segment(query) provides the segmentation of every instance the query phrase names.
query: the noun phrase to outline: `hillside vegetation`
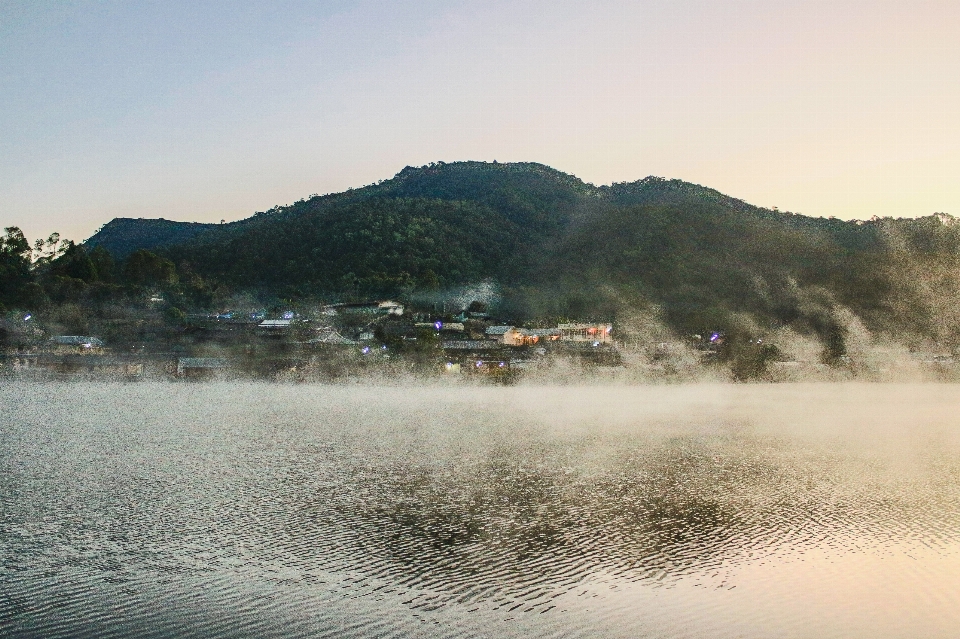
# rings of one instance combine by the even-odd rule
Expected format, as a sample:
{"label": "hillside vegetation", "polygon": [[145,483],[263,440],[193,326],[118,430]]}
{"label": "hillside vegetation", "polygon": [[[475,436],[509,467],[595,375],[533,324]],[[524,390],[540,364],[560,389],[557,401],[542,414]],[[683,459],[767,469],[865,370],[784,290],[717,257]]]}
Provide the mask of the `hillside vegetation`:
{"label": "hillside vegetation", "polygon": [[[950,216],[849,221],[811,217],[756,207],[703,186],[653,177],[633,182],[598,187],[540,164],[462,162],[405,168],[392,179],[343,193],[311,197],[228,225],[196,225],[153,220],[114,220],[81,246],[35,270],[34,278],[49,299],[73,299],[131,291],[130,286],[164,288],[183,310],[221,303],[242,291],[263,300],[316,298],[343,301],[381,296],[426,297],[487,280],[501,290],[499,314],[513,321],[557,318],[618,320],[642,307],[681,334],[721,331],[744,338],[781,326],[815,337],[839,356],[852,317],[870,331],[909,343],[932,341],[953,349],[960,343],[958,264],[960,257],[960,228]],[[6,265],[11,278],[1,302],[9,307],[40,302],[41,292],[28,287],[22,267]],[[74,266],[96,256],[105,272],[108,256],[117,262],[110,274]]]}
{"label": "hillside vegetation", "polygon": [[209,230],[216,229],[219,225],[187,222],[178,222],[164,219],[116,218],[104,226],[91,238],[85,244],[88,248],[101,247],[108,251],[116,258],[125,258],[136,250],[154,250],[186,242]]}

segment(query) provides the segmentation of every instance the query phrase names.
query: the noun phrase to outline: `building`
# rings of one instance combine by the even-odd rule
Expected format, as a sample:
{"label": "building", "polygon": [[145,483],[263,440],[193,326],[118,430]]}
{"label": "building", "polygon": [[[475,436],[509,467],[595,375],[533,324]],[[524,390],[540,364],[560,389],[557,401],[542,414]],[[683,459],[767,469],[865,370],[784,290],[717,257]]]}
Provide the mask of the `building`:
{"label": "building", "polygon": [[504,345],[511,346],[521,346],[528,343],[524,331],[513,326],[491,326],[486,329],[485,334],[487,339],[497,341]]}
{"label": "building", "polygon": [[258,324],[258,328],[259,328],[265,331],[283,331],[289,329],[292,323],[293,319],[274,319],[270,320],[264,320]]}
{"label": "building", "polygon": [[451,322],[447,323],[440,323],[440,332],[449,334],[464,333],[465,331],[465,326],[463,323],[455,322]]}
{"label": "building", "polygon": [[604,324],[594,324],[568,323],[558,325],[558,329],[560,334],[560,340],[570,342],[588,342],[604,344],[612,342],[612,326]]}
{"label": "building", "polygon": [[144,363],[138,357],[92,354],[79,355],[73,354],[47,355],[38,358],[36,365],[49,373],[64,375],[91,376],[105,378],[140,379],[144,374]]}
{"label": "building", "polygon": [[560,330],[557,328],[549,328],[545,329],[528,329],[523,332],[529,337],[534,338],[531,342],[536,343],[554,342],[560,340],[561,336]]}
{"label": "building", "polygon": [[99,338],[88,336],[64,335],[50,338],[47,343],[47,351],[59,354],[101,354],[104,344]]}
{"label": "building", "polygon": [[390,300],[378,301],[356,303],[346,303],[332,304],[321,307],[320,314],[328,316],[334,316],[344,312],[349,312],[370,313],[378,315],[383,315],[402,316],[404,312],[404,306],[397,302]]}
{"label": "building", "polygon": [[479,352],[486,353],[499,350],[499,344],[492,343],[490,340],[446,340],[441,342],[441,349],[446,352],[469,353],[474,353]]}
{"label": "building", "polygon": [[502,336],[507,332],[515,328],[512,326],[491,326],[486,328],[485,333],[487,339],[498,340],[502,340]]}

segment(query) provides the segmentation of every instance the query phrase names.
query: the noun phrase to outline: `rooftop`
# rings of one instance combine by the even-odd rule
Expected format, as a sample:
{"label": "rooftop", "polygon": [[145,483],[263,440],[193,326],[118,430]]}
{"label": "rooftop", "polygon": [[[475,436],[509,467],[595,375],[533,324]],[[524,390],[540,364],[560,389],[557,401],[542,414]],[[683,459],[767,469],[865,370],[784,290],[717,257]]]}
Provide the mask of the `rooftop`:
{"label": "rooftop", "polygon": [[441,342],[441,348],[445,350],[489,350],[491,347],[489,341],[475,340],[451,340]]}
{"label": "rooftop", "polygon": [[280,319],[278,320],[265,320],[259,324],[259,327],[264,328],[272,329],[281,328],[287,328],[291,325],[292,321],[291,319]]}
{"label": "rooftop", "polygon": [[99,339],[91,336],[65,336],[57,336],[50,338],[50,341],[58,345],[94,347],[101,347],[105,344]]}

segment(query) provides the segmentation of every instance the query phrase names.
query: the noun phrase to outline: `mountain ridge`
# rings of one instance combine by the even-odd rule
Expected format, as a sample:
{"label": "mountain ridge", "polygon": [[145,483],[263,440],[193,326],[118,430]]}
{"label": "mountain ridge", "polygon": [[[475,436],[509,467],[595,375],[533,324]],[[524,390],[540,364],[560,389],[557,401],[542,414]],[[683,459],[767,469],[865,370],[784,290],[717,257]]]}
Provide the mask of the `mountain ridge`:
{"label": "mountain ridge", "polygon": [[[409,196],[413,190],[417,195],[446,200],[454,199],[483,200],[482,194],[477,192],[480,185],[474,183],[453,193],[448,189],[439,189],[430,184],[430,178],[440,176],[451,169],[462,173],[476,170],[528,176],[534,174],[569,187],[570,191],[592,200],[628,204],[648,203],[652,200],[663,201],[668,193],[680,200],[683,196],[710,199],[746,211],[776,213],[774,209],[764,209],[707,187],[677,179],[668,179],[651,175],[632,182],[619,182],[597,186],[546,165],[534,162],[494,163],[475,161],[437,162],[419,167],[406,166],[392,178],[344,191],[312,196],[287,205],[278,205],[266,211],[256,212],[247,218],[223,224],[173,221],[162,218],[114,218],[83,242],[88,247],[102,246],[116,256],[122,258],[138,249],[155,249],[185,242],[209,231],[231,232],[266,217],[288,215],[295,212],[299,204],[310,204],[322,206],[375,197],[395,198]],[[139,227],[145,227],[150,231],[146,233]]]}
{"label": "mountain ridge", "polygon": [[[960,226],[938,215],[913,220],[888,218],[857,221],[813,217],[755,206],[705,186],[653,176],[599,187],[540,163],[440,162],[401,170],[392,178],[357,189],[311,197],[222,226],[136,221],[104,227],[129,232],[124,251],[137,250],[137,227],[153,225],[152,248],[182,271],[231,290],[248,290],[288,298],[360,299],[373,296],[423,294],[480,281],[493,281],[503,288],[503,311],[515,317],[614,317],[628,306],[653,304],[676,330],[693,333],[712,326],[743,326],[746,333],[763,326],[790,325],[828,341],[847,323],[844,313],[853,313],[871,330],[960,342],[960,318],[952,309],[960,298]],[[104,246],[104,234],[89,238],[86,246]],[[121,233],[113,233],[113,244],[122,244]]]}
{"label": "mountain ridge", "polygon": [[82,243],[91,248],[102,247],[118,258],[123,258],[138,249],[153,250],[189,240],[220,225],[209,223],[171,221],[161,218],[127,218],[121,217],[112,219],[104,225],[92,236]]}

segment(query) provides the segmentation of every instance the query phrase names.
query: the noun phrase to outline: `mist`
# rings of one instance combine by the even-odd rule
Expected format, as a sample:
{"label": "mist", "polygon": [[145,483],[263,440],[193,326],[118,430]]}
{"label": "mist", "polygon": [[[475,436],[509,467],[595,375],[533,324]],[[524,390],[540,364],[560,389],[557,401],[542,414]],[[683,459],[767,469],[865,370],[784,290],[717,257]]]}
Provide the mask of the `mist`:
{"label": "mist", "polygon": [[[354,636],[480,634],[494,627],[499,636],[689,636],[842,636],[868,628],[875,636],[942,635],[957,623],[955,601],[926,594],[957,592],[955,558],[960,547],[957,388],[941,384],[685,384],[650,386],[397,387],[221,382],[201,384],[13,383],[1,387],[4,548],[6,598],[0,605],[4,633],[20,636],[76,636],[132,632],[146,636],[199,633],[209,636]],[[892,608],[875,608],[894,593],[910,601],[915,613],[905,620]],[[897,566],[896,580],[881,576],[884,566]]]}

